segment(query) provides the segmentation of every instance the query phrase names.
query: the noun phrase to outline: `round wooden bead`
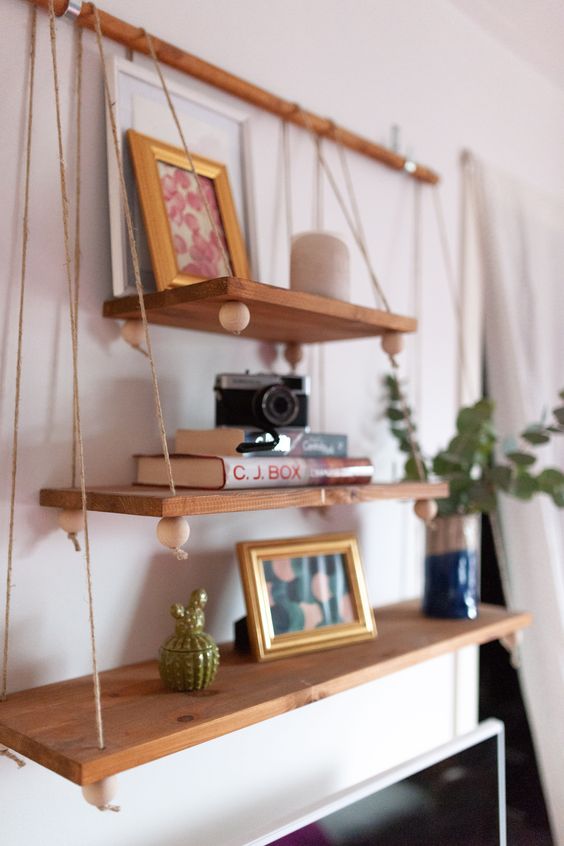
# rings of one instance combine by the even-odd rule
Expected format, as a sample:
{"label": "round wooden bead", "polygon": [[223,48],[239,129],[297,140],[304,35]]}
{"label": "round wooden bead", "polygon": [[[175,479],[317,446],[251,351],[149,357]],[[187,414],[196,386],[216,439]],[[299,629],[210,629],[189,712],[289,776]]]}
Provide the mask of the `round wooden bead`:
{"label": "round wooden bead", "polygon": [[83,530],[84,527],[83,514],[82,510],[61,510],[58,515],[58,526],[68,534],[75,534]]}
{"label": "round wooden bead", "polygon": [[438,512],[438,506],[435,500],[431,499],[427,500],[419,500],[414,503],[414,511],[417,516],[426,523],[431,522],[436,516]]}
{"label": "round wooden bead", "polygon": [[396,332],[386,332],[382,337],[381,341],[382,349],[389,355],[396,355],[403,351],[404,345],[404,339],[402,333]]}
{"label": "round wooden bead", "polygon": [[247,306],[243,303],[235,301],[228,301],[223,304],[219,311],[219,320],[222,327],[227,331],[238,334],[248,326],[250,319],[250,312]]}
{"label": "round wooden bead", "polygon": [[157,525],[157,537],[161,544],[171,549],[177,549],[183,546],[189,538],[190,532],[190,527],[187,520],[183,517],[165,517],[160,519]]}
{"label": "round wooden bead", "polygon": [[115,796],[118,788],[118,781],[116,776],[111,776],[104,779],[82,787],[82,793],[85,800],[90,804],[99,808],[108,805]]}
{"label": "round wooden bead", "polygon": [[124,340],[133,347],[138,348],[145,340],[145,332],[142,320],[132,319],[125,321],[121,328],[121,335]]}
{"label": "round wooden bead", "polygon": [[290,342],[285,345],[284,356],[293,372],[303,357],[303,349],[302,345],[296,342]]}

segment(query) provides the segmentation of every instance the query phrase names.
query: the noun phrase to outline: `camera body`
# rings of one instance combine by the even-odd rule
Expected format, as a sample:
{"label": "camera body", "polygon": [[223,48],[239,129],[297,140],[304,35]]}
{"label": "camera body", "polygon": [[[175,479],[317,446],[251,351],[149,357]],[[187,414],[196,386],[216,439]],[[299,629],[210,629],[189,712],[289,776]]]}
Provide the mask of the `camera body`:
{"label": "camera body", "polygon": [[253,427],[266,431],[279,428],[308,430],[308,407],[310,388],[309,376],[283,376],[272,373],[246,374],[223,373],[216,376],[214,388],[216,400],[216,426],[234,426]]}

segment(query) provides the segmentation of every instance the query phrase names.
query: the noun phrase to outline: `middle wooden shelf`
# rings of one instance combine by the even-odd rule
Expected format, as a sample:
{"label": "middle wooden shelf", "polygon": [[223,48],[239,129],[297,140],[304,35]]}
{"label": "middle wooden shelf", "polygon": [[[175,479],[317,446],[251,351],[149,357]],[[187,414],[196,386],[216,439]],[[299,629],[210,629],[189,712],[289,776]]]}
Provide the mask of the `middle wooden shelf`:
{"label": "middle wooden shelf", "polygon": [[[354,486],[335,485],[331,486],[270,488],[210,491],[206,490],[179,489],[174,497],[167,488],[150,488],[139,486],[92,487],[87,490],[87,510],[133,515],[157,517],[170,517],[290,508],[323,507],[337,505],[347,505],[380,500],[416,500],[442,498],[448,496],[448,484],[443,482],[395,482]],[[40,491],[40,504],[44,506],[73,510],[81,509],[81,493],[79,489],[67,488],[48,488]]]}

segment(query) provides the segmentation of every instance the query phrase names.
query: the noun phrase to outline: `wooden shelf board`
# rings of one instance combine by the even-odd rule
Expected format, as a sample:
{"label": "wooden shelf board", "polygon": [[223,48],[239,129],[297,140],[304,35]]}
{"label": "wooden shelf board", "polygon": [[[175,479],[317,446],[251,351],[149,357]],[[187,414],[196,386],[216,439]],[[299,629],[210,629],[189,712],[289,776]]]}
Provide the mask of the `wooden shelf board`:
{"label": "wooden shelf board", "polygon": [[510,613],[494,606],[482,606],[478,620],[441,620],[422,617],[417,601],[407,601],[375,610],[379,636],[374,640],[319,653],[314,653],[260,664],[236,652],[231,644],[222,645],[219,674],[210,689],[199,694],[174,693],[166,690],[159,678],[156,660],[102,672],[101,683],[106,749],[97,749],[90,676],[14,693],[0,704],[0,743],[78,784],[86,784],[207,741],[469,645],[485,643],[506,636],[529,625],[532,619],[528,613]]}
{"label": "wooden shelf board", "polygon": [[[382,335],[386,331],[414,332],[417,327],[416,319],[328,298],[232,277],[224,277],[204,281],[191,285],[146,294],[144,299],[148,320],[152,323],[225,334],[219,322],[218,314],[220,305],[230,299],[245,303],[251,311],[251,320],[242,337],[274,342],[314,343]],[[138,296],[133,295],[109,300],[104,303],[103,312],[105,317],[117,319],[140,318]]]}
{"label": "wooden shelf board", "polygon": [[[87,492],[87,510],[144,516],[160,517],[183,516],[302,507],[319,507],[343,504],[354,504],[379,500],[425,499],[447,497],[448,485],[444,483],[399,482],[352,486],[308,487],[247,489],[220,491],[178,489],[175,497],[171,495],[168,489],[139,486],[125,486],[90,488]],[[68,509],[81,509],[81,495],[79,489],[65,488],[61,489],[44,489],[40,491],[40,505]]]}

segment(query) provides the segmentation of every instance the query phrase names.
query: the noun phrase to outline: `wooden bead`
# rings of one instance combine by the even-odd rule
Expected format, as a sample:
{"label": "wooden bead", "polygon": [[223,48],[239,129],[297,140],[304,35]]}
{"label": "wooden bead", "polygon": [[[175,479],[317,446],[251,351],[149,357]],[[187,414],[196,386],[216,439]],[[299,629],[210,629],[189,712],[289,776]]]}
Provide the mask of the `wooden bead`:
{"label": "wooden bead", "polygon": [[403,334],[399,332],[386,332],[382,337],[381,341],[382,349],[389,355],[398,355],[404,348],[404,341]]}
{"label": "wooden bead", "polygon": [[286,344],[284,352],[284,357],[293,371],[294,371],[299,363],[303,358],[303,346],[296,342],[290,342]]}
{"label": "wooden bead", "polygon": [[131,319],[126,321],[121,328],[121,335],[124,340],[134,348],[138,348],[145,340],[145,332],[142,320]]}
{"label": "wooden bead", "polygon": [[243,303],[235,301],[228,301],[223,304],[219,311],[219,319],[220,323],[225,330],[233,333],[238,334],[244,330],[248,326],[250,319],[250,312],[247,306]]}
{"label": "wooden bead", "polygon": [[118,788],[118,781],[116,776],[110,776],[99,781],[82,787],[82,793],[85,800],[90,804],[99,808],[103,808],[108,805],[115,796]]}
{"label": "wooden bead", "polygon": [[427,500],[419,500],[414,503],[414,511],[417,516],[426,523],[431,522],[436,516],[438,512],[438,506],[435,500],[431,499]]}
{"label": "wooden bead", "polygon": [[183,517],[165,517],[160,519],[157,525],[157,537],[161,544],[171,549],[177,549],[183,546],[189,538],[190,532],[190,527],[187,520]]}
{"label": "wooden bead", "polygon": [[75,534],[82,531],[84,527],[83,514],[82,510],[61,510],[58,515],[58,523],[59,527],[68,534]]}

